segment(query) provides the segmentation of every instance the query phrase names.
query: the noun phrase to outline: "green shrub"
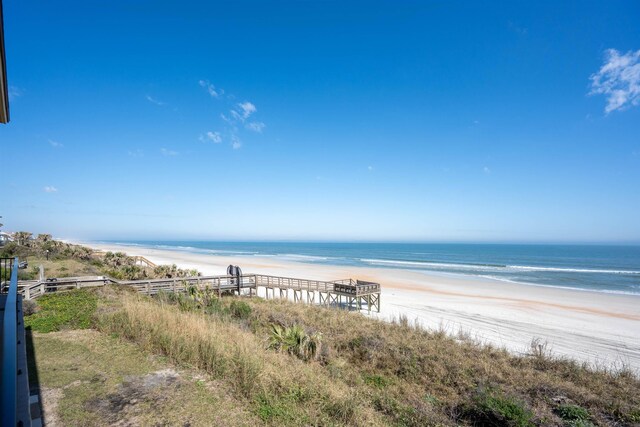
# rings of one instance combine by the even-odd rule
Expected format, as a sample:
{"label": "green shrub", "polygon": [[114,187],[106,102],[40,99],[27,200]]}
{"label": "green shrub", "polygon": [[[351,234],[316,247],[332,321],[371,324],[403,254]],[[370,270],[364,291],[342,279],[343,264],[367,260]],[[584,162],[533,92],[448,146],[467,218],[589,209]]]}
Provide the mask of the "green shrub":
{"label": "green shrub", "polygon": [[525,403],[513,397],[505,395],[501,392],[488,387],[479,392],[474,401],[475,406],[469,411],[467,411],[467,417],[473,420],[475,423],[493,425],[506,425],[520,427],[529,427],[534,425],[532,421],[534,415],[525,405]]}
{"label": "green shrub", "polygon": [[82,289],[42,296],[38,300],[39,312],[25,318],[25,326],[30,328],[35,331],[44,333],[56,331],[63,329],[86,329],[91,327],[94,313],[97,307],[97,298],[95,294],[87,290]]}
{"label": "green shrub", "polygon": [[261,419],[266,422],[278,420],[282,423],[290,421],[294,418],[291,413],[292,408],[288,408],[283,402],[277,399],[269,398],[264,394],[260,394],[257,399],[258,406],[257,411],[258,414]]}
{"label": "green shrub", "polygon": [[163,290],[161,290],[154,296],[159,302],[167,304],[171,304],[173,305],[177,303],[179,296],[180,295],[175,293]]}
{"label": "green shrub", "polygon": [[18,273],[18,280],[33,280],[37,278],[38,278],[39,273],[39,269],[33,270],[35,269],[31,269],[29,270],[19,270]]}
{"label": "green shrub", "polygon": [[230,311],[233,316],[240,319],[248,319],[251,313],[251,308],[246,302],[235,300],[233,300],[230,305]]}
{"label": "green shrub", "polygon": [[30,316],[36,313],[38,308],[37,303],[33,300],[23,300],[22,304],[23,314],[25,316]]}
{"label": "green shrub", "polygon": [[631,411],[627,414],[625,418],[630,422],[635,423],[640,423],[640,408],[638,408]]}
{"label": "green shrub", "polygon": [[386,387],[389,383],[389,380],[384,377],[380,375],[365,375],[364,378],[364,382],[369,385],[382,389]]}
{"label": "green shrub", "polygon": [[183,294],[179,294],[178,297],[177,302],[179,307],[181,311],[190,312],[188,311],[193,311],[199,308],[200,308],[200,306],[197,301],[193,298],[186,296]]}
{"label": "green shrub", "polygon": [[564,404],[557,407],[555,411],[558,415],[564,422],[566,426],[575,427],[587,427],[593,425],[590,421],[590,416],[587,410],[579,406],[575,405],[568,404]]}
{"label": "green shrub", "polygon": [[379,412],[384,414],[394,420],[394,425],[401,426],[416,426],[430,425],[431,423],[420,414],[415,408],[401,403],[397,400],[386,394],[374,398],[373,403],[375,409]]}

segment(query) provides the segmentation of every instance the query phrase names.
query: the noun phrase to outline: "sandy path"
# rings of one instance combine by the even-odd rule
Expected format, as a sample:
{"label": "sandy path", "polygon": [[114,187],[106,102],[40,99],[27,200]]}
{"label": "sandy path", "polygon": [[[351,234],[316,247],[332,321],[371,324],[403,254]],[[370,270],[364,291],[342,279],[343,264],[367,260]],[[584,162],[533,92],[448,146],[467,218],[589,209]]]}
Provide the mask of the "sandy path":
{"label": "sandy path", "polygon": [[274,257],[239,257],[219,256],[137,247],[84,243],[89,246],[105,250],[120,250],[132,255],[141,255],[157,263],[174,263],[183,268],[196,268],[208,275],[224,274],[229,264],[240,265],[245,273],[257,273],[322,280],[351,278],[379,282],[382,286],[382,313],[372,315],[387,319],[403,314],[429,328],[444,328],[453,334],[461,332],[480,341],[503,347],[518,353],[528,352],[532,339],[537,338],[548,343],[548,347],[553,353],[600,365],[629,366],[640,373],[640,296],[621,295],[524,285],[459,275],[445,275],[406,270],[382,268],[333,266],[289,261]]}

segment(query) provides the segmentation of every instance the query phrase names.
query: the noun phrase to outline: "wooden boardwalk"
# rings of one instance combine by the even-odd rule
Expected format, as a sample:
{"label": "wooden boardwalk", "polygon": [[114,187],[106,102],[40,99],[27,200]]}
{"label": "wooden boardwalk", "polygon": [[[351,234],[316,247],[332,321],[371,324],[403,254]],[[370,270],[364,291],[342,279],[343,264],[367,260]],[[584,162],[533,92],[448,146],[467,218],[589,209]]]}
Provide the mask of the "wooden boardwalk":
{"label": "wooden boardwalk", "polygon": [[66,278],[44,281],[30,281],[20,282],[19,289],[25,299],[34,299],[47,293],[67,290],[116,284],[131,287],[142,294],[153,295],[159,292],[185,292],[187,288],[194,286],[200,289],[207,288],[218,292],[219,296],[226,293],[257,295],[269,299],[275,298],[288,299],[298,302],[340,307],[379,312],[381,287],[378,283],[350,279],[331,281],[323,281],[245,273],[239,277],[226,275],[222,276],[199,276],[178,278],[120,281],[104,276],[94,276]]}

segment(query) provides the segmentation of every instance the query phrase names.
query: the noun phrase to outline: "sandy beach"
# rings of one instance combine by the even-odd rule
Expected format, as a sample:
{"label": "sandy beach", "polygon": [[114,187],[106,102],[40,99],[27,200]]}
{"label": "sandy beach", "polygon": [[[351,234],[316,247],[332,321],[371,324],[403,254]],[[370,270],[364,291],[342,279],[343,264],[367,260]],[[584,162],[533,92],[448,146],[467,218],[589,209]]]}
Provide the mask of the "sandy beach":
{"label": "sandy beach", "polygon": [[245,273],[257,273],[322,280],[332,280],[350,278],[380,282],[382,288],[381,313],[370,314],[387,320],[403,314],[427,328],[444,329],[452,335],[463,334],[483,343],[488,343],[521,354],[529,352],[532,340],[537,339],[547,343],[547,349],[555,355],[564,356],[595,365],[618,368],[627,367],[640,372],[640,297],[526,285],[460,275],[431,274],[417,271],[382,268],[317,265],[280,259],[276,257],[238,256],[228,257],[149,248],[85,242],[81,244],[102,250],[122,251],[132,255],[144,256],[156,264],[176,264],[182,268],[196,268],[207,276],[224,274],[229,264],[239,265]]}

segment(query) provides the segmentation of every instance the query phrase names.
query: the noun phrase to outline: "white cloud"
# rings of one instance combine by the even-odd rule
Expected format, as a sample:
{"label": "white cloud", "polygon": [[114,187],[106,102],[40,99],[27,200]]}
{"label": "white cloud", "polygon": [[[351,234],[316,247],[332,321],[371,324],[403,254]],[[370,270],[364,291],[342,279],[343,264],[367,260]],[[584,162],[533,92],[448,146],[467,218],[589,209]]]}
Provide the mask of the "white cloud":
{"label": "white cloud", "polygon": [[224,94],[224,90],[220,89],[216,89],[214,85],[209,82],[208,80],[199,80],[199,85],[205,89],[208,92],[211,97],[216,98]]}
{"label": "white cloud", "polygon": [[528,32],[527,28],[518,25],[510,21],[508,23],[508,28],[512,31],[518,34],[523,36],[527,34]]}
{"label": "white cloud", "polygon": [[245,127],[250,130],[258,133],[262,133],[262,132],[266,126],[263,122],[249,122]]}
{"label": "white cloud", "polygon": [[242,103],[240,103],[237,105],[240,109],[242,114],[242,119],[247,119],[249,116],[257,111],[257,109],[253,103],[246,101]]}
{"label": "white cloud", "polygon": [[179,153],[176,151],[170,150],[165,148],[161,148],[160,150],[162,155],[169,157],[173,156],[177,156]]}
{"label": "white cloud", "polygon": [[128,151],[128,155],[131,157],[136,158],[140,158],[144,156],[143,150],[139,149],[135,149],[137,150],[132,150]]}
{"label": "white cloud", "polygon": [[240,121],[244,121],[243,115],[239,112],[235,110],[231,110],[230,113],[232,119],[230,120],[229,121],[229,122],[233,121],[235,122]]}
{"label": "white cloud", "polygon": [[9,86],[8,91],[8,96],[10,101],[13,100],[18,97],[22,96],[22,90],[19,88],[15,86]]}
{"label": "white cloud", "polygon": [[54,141],[50,139],[49,138],[48,143],[54,148],[61,148],[65,146],[62,143]]}
{"label": "white cloud", "polygon": [[[242,142],[241,137],[245,131],[249,131],[257,133],[262,133],[266,127],[265,123],[261,121],[249,121],[250,117],[257,112],[257,107],[251,101],[246,101],[238,103],[234,103],[230,100],[236,98],[231,95],[227,95],[223,100],[229,102],[230,108],[228,112],[219,114],[220,119],[226,123],[222,133],[218,132],[209,132],[202,134],[197,138],[202,142],[211,141],[215,143],[222,143],[224,134],[224,140],[230,141],[233,148],[238,149],[242,147]],[[222,95],[223,91],[218,91],[206,80],[200,80],[199,84],[208,91],[214,98]]]}
{"label": "white cloud", "polygon": [[224,121],[228,123],[231,123],[231,119],[228,117],[223,113],[221,113],[220,116],[220,118]]}
{"label": "white cloud", "polygon": [[206,135],[201,135],[200,140],[204,142],[208,140],[208,141],[212,141],[214,143],[221,143],[222,141],[222,137],[220,133],[218,132],[214,132],[210,131],[205,134]]}
{"label": "white cloud", "polygon": [[636,106],[640,104],[640,50],[634,52],[632,51],[622,54],[615,49],[608,49],[605,53],[605,62],[597,73],[590,76],[591,84],[591,88],[590,95],[599,94],[605,95],[607,99],[607,104],[605,108],[605,113],[609,113],[616,110],[622,110],[631,106]]}
{"label": "white cloud", "polygon": [[145,96],[148,101],[156,105],[160,106],[164,106],[167,104],[154,98],[149,95],[147,95]]}
{"label": "white cloud", "polygon": [[49,193],[53,193],[58,192],[58,189],[56,187],[52,186],[46,186],[42,189],[46,192]]}

